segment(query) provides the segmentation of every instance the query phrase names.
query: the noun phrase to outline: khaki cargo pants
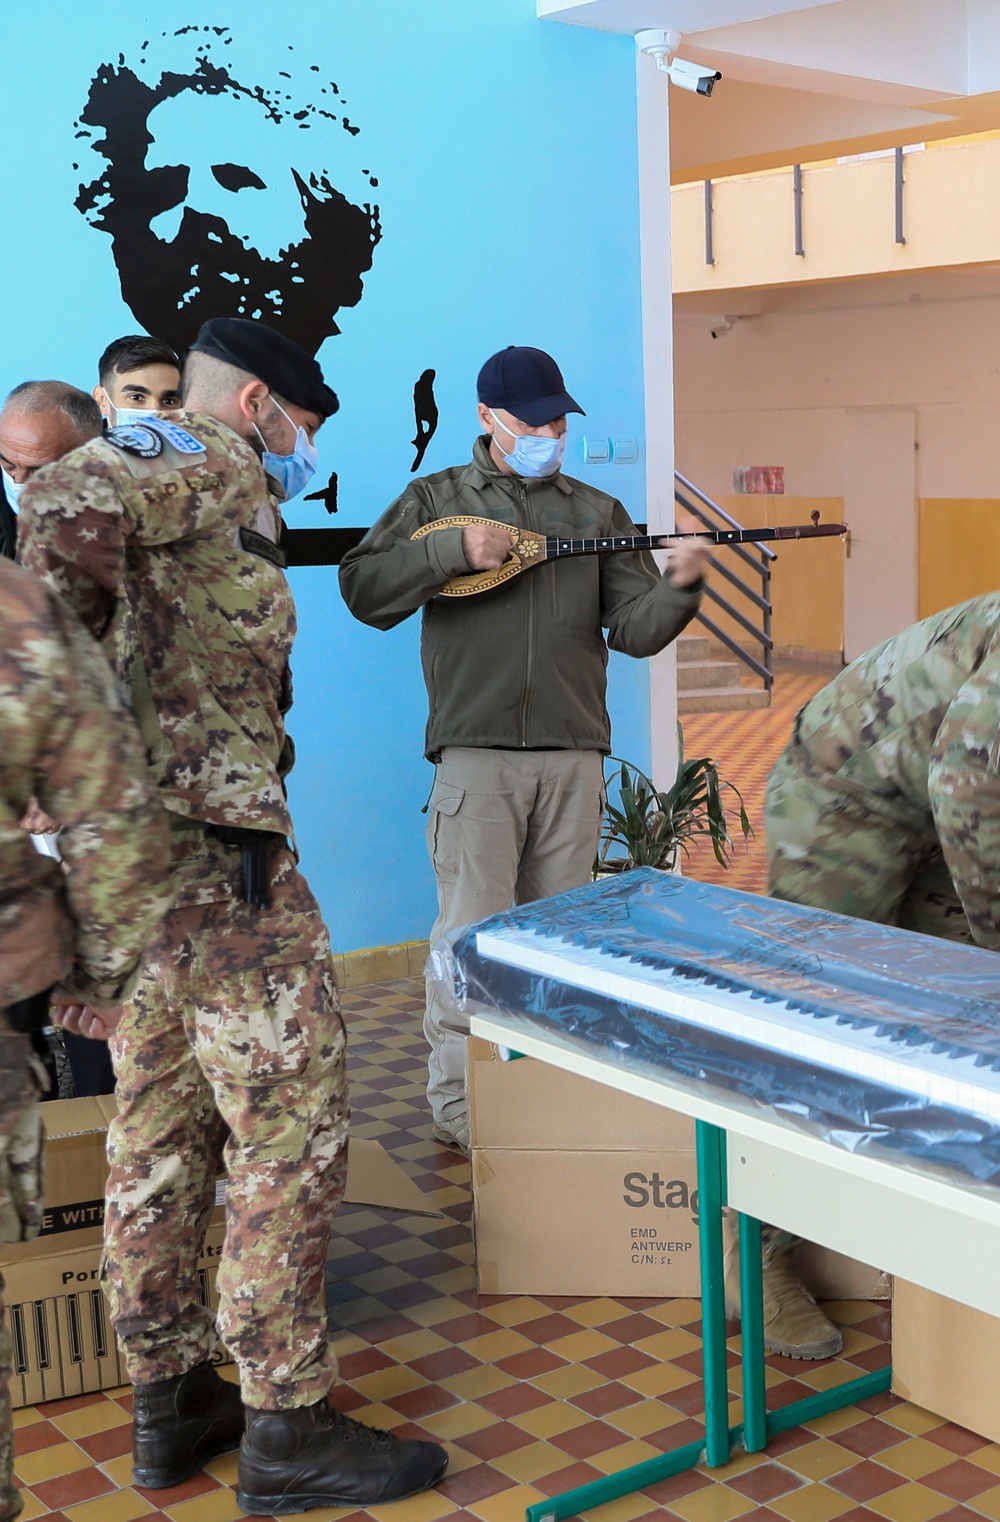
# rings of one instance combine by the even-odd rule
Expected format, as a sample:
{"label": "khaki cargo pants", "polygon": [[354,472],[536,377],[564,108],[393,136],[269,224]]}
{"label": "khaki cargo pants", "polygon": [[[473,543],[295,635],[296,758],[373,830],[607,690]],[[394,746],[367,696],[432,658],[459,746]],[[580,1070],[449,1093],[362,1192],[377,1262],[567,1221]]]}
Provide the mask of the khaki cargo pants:
{"label": "khaki cargo pants", "polygon": [[[437,882],[439,913],[431,934],[431,944],[463,926],[514,906],[571,890],[591,880],[603,813],[603,756],[597,751],[554,750],[532,751],[452,747],[443,750],[430,800],[427,843]],[[430,1047],[428,1097],[436,1122],[448,1125],[467,1113],[466,1066],[467,1020],[449,1008],[429,981],[424,1031]]]}

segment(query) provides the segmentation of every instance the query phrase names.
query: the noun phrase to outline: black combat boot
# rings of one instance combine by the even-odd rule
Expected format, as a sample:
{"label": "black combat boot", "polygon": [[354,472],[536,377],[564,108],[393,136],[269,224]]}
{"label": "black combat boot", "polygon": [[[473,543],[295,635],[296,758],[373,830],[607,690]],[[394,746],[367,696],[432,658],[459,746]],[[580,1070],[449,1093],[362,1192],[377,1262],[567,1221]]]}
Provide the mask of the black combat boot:
{"label": "black combat boot", "polygon": [[313,1405],[286,1411],[246,1409],[247,1428],[241,1445],[237,1499],[244,1511],[260,1515],[278,1515],[322,1507],[350,1506],[362,1508],[412,1496],[432,1487],[443,1474],[449,1461],[444,1448],[429,1442],[396,1439],[391,1433],[361,1424],[333,1410],[325,1399]]}
{"label": "black combat boot", "polygon": [[163,1381],[135,1387],[133,1429],[133,1484],[155,1490],[176,1486],[192,1476],[215,1457],[238,1448],[246,1420],[238,1386],[223,1380],[211,1362],[204,1362],[182,1375]]}

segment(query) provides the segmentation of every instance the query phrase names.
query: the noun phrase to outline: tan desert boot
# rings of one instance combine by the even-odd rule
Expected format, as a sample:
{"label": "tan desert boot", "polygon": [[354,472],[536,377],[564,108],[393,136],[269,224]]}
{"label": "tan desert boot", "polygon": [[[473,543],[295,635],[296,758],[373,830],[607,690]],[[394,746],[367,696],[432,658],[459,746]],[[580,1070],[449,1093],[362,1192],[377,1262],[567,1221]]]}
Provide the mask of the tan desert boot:
{"label": "tan desert boot", "polygon": [[[842,1350],[843,1335],[817,1306],[813,1297],[801,1282],[792,1260],[796,1239],[774,1228],[765,1226],[763,1242],[763,1293],[764,1339],[767,1352],[796,1359],[813,1360],[833,1357]],[[736,1217],[727,1211],[725,1221],[725,1282],[727,1314],[738,1319],[740,1315],[740,1290]]]}

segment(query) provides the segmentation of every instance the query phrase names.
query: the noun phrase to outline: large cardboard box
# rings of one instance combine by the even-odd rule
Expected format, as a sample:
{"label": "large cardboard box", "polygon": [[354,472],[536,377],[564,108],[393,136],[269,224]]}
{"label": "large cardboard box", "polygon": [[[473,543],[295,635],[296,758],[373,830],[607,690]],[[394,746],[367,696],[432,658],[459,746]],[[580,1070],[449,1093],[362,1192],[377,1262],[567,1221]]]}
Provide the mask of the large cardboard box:
{"label": "large cardboard box", "polygon": [[[106,1150],[108,1124],[118,1111],[113,1095],[48,1102],[42,1107],[45,1126],[45,1208],[40,1236],[24,1244],[0,1244],[0,1265],[40,1258],[46,1254],[99,1245],[102,1239],[105,1189],[108,1169]],[[422,1214],[440,1214],[410,1179],[376,1141],[352,1137],[345,1200]],[[219,1183],[213,1226],[223,1221],[222,1196],[224,1185]]]}
{"label": "large cardboard box", "polygon": [[697,1194],[693,1124],[686,1118],[531,1059],[503,1062],[492,1045],[473,1039],[468,1052],[478,1288],[484,1294],[685,1296],[699,1293]]}
{"label": "large cardboard box", "polygon": [[[48,1102],[42,1107],[45,1127],[44,1186],[45,1205],[40,1236],[25,1244],[0,1244],[0,1263],[4,1266],[62,1252],[101,1245],[104,1215],[104,1198],[108,1167],[106,1152],[108,1122],[118,1113],[113,1094]],[[223,1220],[221,1206],[212,1217],[213,1226]]]}
{"label": "large cardboard box", "polygon": [[[480,1293],[591,1296],[697,1296],[700,1292],[697,1177],[693,1121],[663,1108],[525,1057],[505,1063],[494,1046],[474,1038],[469,1042],[469,1082],[477,1272]],[[804,1245],[800,1251],[804,1278],[820,1299],[877,1298],[888,1293],[887,1281],[876,1270],[834,1253]]]}
{"label": "large cardboard box", "polygon": [[[15,1408],[128,1384],[123,1356],[111,1328],[107,1305],[99,1283],[100,1243],[4,1264],[5,1308],[13,1345],[11,1396]],[[201,1302],[216,1308],[216,1275],[225,1227],[217,1223],[209,1229],[199,1267]],[[217,1363],[232,1362],[220,1343]]]}
{"label": "large cardboard box", "polygon": [[[99,1278],[106,1177],[106,1129],[117,1110],[113,1095],[51,1102],[46,1104],[45,1209],[41,1235],[29,1243],[0,1245],[0,1269],[6,1282],[4,1298],[14,1349],[12,1401],[16,1407],[127,1384],[124,1361],[111,1328]],[[440,1214],[379,1144],[359,1137],[351,1141],[346,1200],[414,1214]],[[225,1233],[222,1184],[217,1185],[217,1205],[198,1267],[202,1303],[216,1307],[215,1279]],[[220,1346],[218,1362],[232,1361]]]}
{"label": "large cardboard box", "polygon": [[893,1391],[911,1402],[994,1442],[1000,1442],[1000,1320],[902,1280],[895,1279],[893,1297]]}

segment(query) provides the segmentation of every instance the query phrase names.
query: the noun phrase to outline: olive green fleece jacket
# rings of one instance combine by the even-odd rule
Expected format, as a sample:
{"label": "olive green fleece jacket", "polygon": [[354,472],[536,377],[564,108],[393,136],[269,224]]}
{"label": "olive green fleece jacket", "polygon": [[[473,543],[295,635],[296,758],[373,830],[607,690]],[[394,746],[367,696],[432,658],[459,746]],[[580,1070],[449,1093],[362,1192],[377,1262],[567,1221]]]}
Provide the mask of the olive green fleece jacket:
{"label": "olive green fleece jacket", "polygon": [[659,651],[676,638],[698,611],[701,587],[677,589],[662,577],[648,553],[625,553],[569,558],[532,568],[492,591],[458,600],[436,596],[447,579],[471,570],[463,555],[461,528],[440,530],[414,542],[411,535],[422,525],[446,516],[471,515],[508,523],[554,537],[604,537],[637,532],[619,501],[563,474],[538,480],[502,474],[490,458],[488,435],[476,441],[473,462],[414,481],[340,564],[340,586],[349,609],[362,622],[387,631],[422,607],[422,660],[430,707],[425,752],[431,759],[446,746],[610,750],[610,722],[605,704],[608,648],[642,659]]}

